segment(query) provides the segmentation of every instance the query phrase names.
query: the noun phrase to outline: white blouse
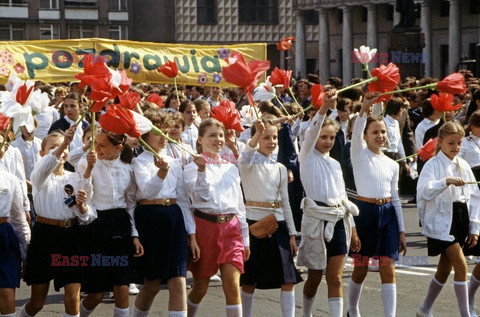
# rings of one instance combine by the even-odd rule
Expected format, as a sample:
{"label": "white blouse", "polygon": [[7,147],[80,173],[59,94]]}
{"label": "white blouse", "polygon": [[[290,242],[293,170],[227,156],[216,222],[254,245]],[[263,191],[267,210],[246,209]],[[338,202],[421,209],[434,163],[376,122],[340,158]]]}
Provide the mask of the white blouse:
{"label": "white blouse", "polygon": [[396,211],[398,226],[400,232],[404,231],[403,213],[398,193],[399,165],[394,161],[382,153],[378,155],[369,150],[366,143],[363,138],[367,119],[367,113],[362,116],[358,115],[354,125],[351,143],[351,158],[354,176],[358,195],[369,198],[385,198],[390,197]]}
{"label": "white blouse", "polygon": [[[132,237],[138,237],[138,233],[135,226],[134,217],[134,212],[136,205],[136,201],[135,197],[137,188],[134,178],[132,166],[121,161],[120,158],[113,160],[97,160],[92,171],[92,175],[89,179],[92,183],[93,187],[92,202],[92,207],[96,210],[104,210],[120,208],[125,208],[129,214],[132,228]],[[82,159],[78,164],[78,171],[82,176],[87,166],[86,159]]]}
{"label": "white blouse", "polygon": [[417,152],[423,146],[423,142],[424,136],[427,130],[432,127],[438,124],[439,120],[435,121],[431,121],[430,119],[426,118],[424,118],[417,126],[414,133],[415,135],[415,143],[416,141]]}
{"label": "white blouse", "polygon": [[25,168],[23,162],[21,153],[19,149],[15,147],[9,146],[3,157],[0,161],[0,168],[9,173],[17,177],[21,182],[21,186],[23,198],[23,207],[26,212],[30,211],[30,204],[27,193],[28,193],[27,188],[25,172]]}
{"label": "white blouse", "polygon": [[198,138],[198,128],[193,124],[189,126],[185,126],[185,130],[182,132],[181,136],[182,142],[191,146],[191,147],[194,151],[196,154],[196,142]]}
{"label": "white blouse", "polygon": [[246,206],[246,218],[257,221],[273,213],[278,221],[284,221],[285,219],[290,235],[297,235],[294,223],[288,195],[288,179],[287,170],[285,166],[272,160],[257,152],[258,148],[253,148],[249,145],[250,139],[246,144],[245,148],[239,160],[238,169],[239,167],[243,188],[243,192],[247,201],[262,202],[280,201],[280,207],[276,209]]}
{"label": "white blouse", "polygon": [[[53,172],[62,161],[50,153],[40,160],[35,167],[32,173],[31,178],[35,211],[40,216],[52,219],[65,220],[77,217],[81,223],[90,222],[96,218],[96,214],[90,205],[91,196],[87,196],[87,213],[83,214],[80,213],[76,204],[71,207],[68,206],[68,199],[75,195],[78,190],[84,190],[88,193],[92,191],[89,181],[78,174],[67,171],[62,176],[53,174]],[[70,185],[73,189],[73,193],[67,193],[65,186]]]}
{"label": "white blouse", "polygon": [[26,179],[30,180],[30,176],[33,169],[36,164],[41,158],[39,153],[41,149],[41,139],[36,137],[31,141],[25,141],[21,135],[15,139],[11,144],[13,146],[19,149],[20,153],[21,152],[24,164],[25,172]]}
{"label": "white blouse", "polygon": [[462,201],[467,203],[469,212],[470,226],[469,230],[471,234],[479,234],[480,226],[480,192],[477,184],[470,184],[462,186],[446,185],[446,177],[460,177],[466,182],[476,182],[470,167],[466,161],[457,156],[451,161],[441,150],[437,155],[428,161],[423,168],[418,181],[417,188],[417,206],[420,220],[422,224],[422,234],[428,237],[446,241],[453,241],[454,237],[449,234],[452,222],[452,203],[456,201]]}
{"label": "white blouse", "polygon": [[164,180],[157,176],[158,168],[155,166],[153,153],[149,151],[145,151],[133,160],[132,165],[138,190],[136,194],[137,201],[143,199],[153,200],[154,199],[160,199],[173,198],[177,200],[177,204],[181,208],[185,222],[186,229],[188,234],[195,234],[195,224],[190,207],[190,203],[185,188],[181,163],[179,159],[174,159],[165,155],[165,150],[160,155],[169,163],[169,170]]}
{"label": "white blouse", "polygon": [[[182,167],[188,164],[193,161],[193,156],[189,153],[184,150],[179,146],[173,143],[168,142],[165,149],[167,155],[175,159],[179,159],[181,163]],[[196,153],[188,144],[182,143],[181,145],[186,148],[190,150],[194,153]]]}
{"label": "white blouse", "polygon": [[401,137],[401,135],[398,121],[389,115],[384,117],[384,122],[387,129],[387,133],[389,141],[389,145],[388,152],[397,153],[402,158],[406,157]]}
{"label": "white blouse", "polygon": [[228,162],[220,163],[209,162],[206,166],[206,172],[198,172],[198,166],[193,162],[185,166],[184,171],[184,177],[187,192],[191,200],[193,209],[198,209],[203,212],[213,214],[236,214],[241,226],[242,234],[245,246],[249,246],[249,236],[248,225],[246,221],[246,215],[242,192],[240,186],[240,179],[239,172],[236,166]]}
{"label": "white blouse", "polygon": [[467,161],[471,168],[475,167],[480,166],[480,138],[471,133],[469,136],[463,138],[461,148],[458,157],[462,158]]}
{"label": "white blouse", "polygon": [[35,137],[37,137],[42,140],[48,135],[48,132],[52,124],[56,121],[60,119],[60,117],[59,113],[54,107],[50,106],[49,106],[42,112],[36,114],[35,117],[36,118],[38,122],[38,126],[36,130],[35,131]]}

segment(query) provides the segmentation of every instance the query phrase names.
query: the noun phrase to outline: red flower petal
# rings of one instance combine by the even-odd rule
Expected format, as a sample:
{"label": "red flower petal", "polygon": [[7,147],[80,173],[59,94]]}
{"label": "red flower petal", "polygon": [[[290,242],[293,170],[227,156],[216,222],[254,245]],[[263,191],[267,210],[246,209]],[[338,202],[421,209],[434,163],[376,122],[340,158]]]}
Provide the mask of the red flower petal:
{"label": "red flower petal", "polygon": [[107,111],[104,115],[100,117],[99,123],[102,128],[108,131],[119,134],[126,134],[132,137],[136,138],[140,138],[141,134],[138,130],[132,113],[127,109],[122,108],[120,105],[110,105]]}
{"label": "red flower petal", "polygon": [[322,105],[324,101],[325,97],[325,93],[321,84],[316,84],[311,87],[311,104],[313,105],[314,109],[317,109],[318,110]]}
{"label": "red flower petal", "polygon": [[269,79],[270,83],[274,86],[280,84],[284,85],[283,86],[283,90],[289,89],[292,72],[291,70],[282,70],[276,67],[271,74]]}
{"label": "red flower petal", "polygon": [[160,108],[164,107],[164,103],[163,98],[159,95],[155,93],[153,93],[148,96],[147,101],[155,103]]}
{"label": "red flower petal", "polygon": [[435,139],[431,139],[426,143],[423,146],[418,152],[418,156],[422,159],[421,160],[425,162],[434,156],[435,150],[437,143],[437,139],[439,138],[433,138]]}
{"label": "red flower petal", "polygon": [[6,131],[8,127],[10,124],[11,120],[10,118],[6,116],[1,113],[0,114],[0,131]]}
{"label": "red flower petal", "polygon": [[118,96],[120,104],[123,108],[134,110],[136,105],[141,99],[140,95],[136,92],[132,91],[129,92]]}
{"label": "red flower petal", "polygon": [[173,78],[177,76],[178,74],[178,67],[176,62],[175,60],[173,61],[168,61],[163,65],[162,66],[157,68],[157,70],[166,76],[170,78]]}
{"label": "red flower petal", "polygon": [[285,51],[290,49],[292,46],[292,42],[295,41],[295,37],[288,37],[280,40],[277,44],[277,50],[281,51]]}
{"label": "red flower petal", "polygon": [[33,91],[34,85],[30,86],[30,88],[28,88],[26,83],[23,84],[23,85],[19,87],[16,93],[15,100],[16,98],[17,103],[21,104],[23,106],[27,101],[32,91]]}
{"label": "red flower petal", "polygon": [[453,100],[454,96],[451,94],[444,93],[440,93],[438,96],[434,94],[430,97],[430,101],[434,109],[440,112],[450,111],[454,111],[458,109],[462,106],[461,104],[453,105]]}
{"label": "red flower petal", "polygon": [[455,94],[464,94],[466,91],[466,86],[465,82],[464,77],[462,74],[458,73],[452,73],[437,84],[437,90],[444,93]]}
{"label": "red flower petal", "polygon": [[[372,70],[371,75],[374,77],[378,77],[377,81],[369,83],[368,92],[378,92],[382,93],[384,92],[393,91],[395,87],[396,87],[400,80],[400,76],[398,67],[394,63],[390,63],[386,66],[381,64],[379,67]],[[385,98],[392,98],[388,97],[383,96],[385,100]]]}
{"label": "red flower petal", "polygon": [[240,113],[236,110],[235,103],[229,100],[222,100],[218,106],[214,107],[211,111],[211,117],[223,123],[227,130],[232,129],[241,132],[245,130],[241,124],[241,118]]}

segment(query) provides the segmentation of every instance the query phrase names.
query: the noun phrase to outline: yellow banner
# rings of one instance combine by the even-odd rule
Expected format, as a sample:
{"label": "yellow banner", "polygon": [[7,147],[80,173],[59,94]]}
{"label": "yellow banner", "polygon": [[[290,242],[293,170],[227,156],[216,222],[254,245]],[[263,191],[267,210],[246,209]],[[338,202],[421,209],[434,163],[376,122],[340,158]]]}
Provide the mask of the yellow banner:
{"label": "yellow banner", "polygon": [[85,55],[92,53],[103,56],[109,67],[123,69],[134,82],[157,83],[173,83],[173,80],[158,72],[157,68],[167,61],[176,59],[179,70],[177,84],[219,86],[223,87],[232,86],[223,79],[220,68],[228,64],[223,60],[233,51],[240,51],[248,60],[266,60],[266,43],[252,43],[236,45],[208,45],[178,44],[126,41],[117,41],[106,39],[89,38],[91,39],[28,41],[0,41],[0,84],[5,84],[11,73],[16,73],[20,79],[40,80],[49,83],[73,81],[75,74],[83,72],[83,65],[82,60]]}

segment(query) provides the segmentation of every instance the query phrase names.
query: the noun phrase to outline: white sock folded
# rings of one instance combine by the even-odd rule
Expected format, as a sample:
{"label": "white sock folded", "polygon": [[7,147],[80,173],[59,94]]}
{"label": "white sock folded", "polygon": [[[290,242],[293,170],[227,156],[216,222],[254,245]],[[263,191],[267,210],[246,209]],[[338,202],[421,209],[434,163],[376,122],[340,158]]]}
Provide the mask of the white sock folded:
{"label": "white sock folded", "polygon": [[15,311],[14,313],[10,314],[0,314],[0,317],[15,317],[16,315]]}
{"label": "white sock folded", "polygon": [[243,313],[243,317],[252,317],[253,306],[254,300],[254,294],[247,293],[243,291],[241,291],[242,309]]}
{"label": "white sock folded", "polygon": [[282,313],[283,317],[294,317],[295,315],[295,292],[293,291],[285,291],[281,291],[280,301]]}
{"label": "white sock folded", "polygon": [[385,317],[395,317],[396,315],[396,284],[394,283],[385,283],[387,284],[382,284],[381,290],[381,294],[384,308],[384,313]]}
{"label": "white sock folded", "polygon": [[115,306],[114,309],[114,317],[129,317],[129,308],[119,308]]}
{"label": "white sock folded", "polygon": [[360,317],[359,306],[358,306],[363,284],[358,284],[353,281],[351,277],[349,280],[348,290],[349,300],[349,306],[348,310],[350,317]]}
{"label": "white sock folded", "polygon": [[242,304],[238,304],[236,305],[226,305],[226,317],[242,317]]}
{"label": "white sock folded", "polygon": [[30,315],[26,312],[26,304],[24,304],[21,308],[18,315],[20,317],[34,317]]}
{"label": "white sock folded", "polygon": [[302,313],[302,317],[312,317],[312,314],[315,300],[315,296],[311,298],[306,297],[308,296],[303,295],[303,304]]}
{"label": "white sock folded", "polygon": [[188,313],[188,317],[196,317],[197,315],[199,304],[196,304],[192,302],[187,298]]}
{"label": "white sock folded", "polygon": [[341,297],[330,297],[332,298],[328,298],[328,302],[331,314],[332,317],[342,317],[343,311],[343,298]]}
{"label": "white sock folded", "polygon": [[133,306],[133,312],[132,317],[147,317],[149,313],[149,310],[143,311],[139,310],[136,306]]}
{"label": "white sock folded", "polygon": [[80,302],[80,317],[86,317],[90,316],[93,311],[93,309],[91,310],[86,309],[83,304],[84,300],[83,298]]}
{"label": "white sock folded", "polygon": [[79,317],[79,314],[73,315],[67,314],[65,311],[64,316],[65,317]]}
{"label": "white sock folded", "polygon": [[461,317],[470,317],[470,315],[468,303],[468,293],[467,282],[465,281],[454,281],[454,289]]}
{"label": "white sock folded", "polygon": [[423,313],[428,314],[431,310],[436,299],[440,293],[443,288],[444,284],[440,283],[435,277],[433,277],[430,283],[429,288],[426,295],[423,303],[420,307],[420,309]]}
{"label": "white sock folded", "polygon": [[473,307],[475,306],[475,295],[477,290],[480,286],[480,281],[474,277],[473,273],[471,276],[469,285],[468,290],[468,295],[469,305]]}
{"label": "white sock folded", "polygon": [[187,317],[187,311],[168,311],[168,317]]}

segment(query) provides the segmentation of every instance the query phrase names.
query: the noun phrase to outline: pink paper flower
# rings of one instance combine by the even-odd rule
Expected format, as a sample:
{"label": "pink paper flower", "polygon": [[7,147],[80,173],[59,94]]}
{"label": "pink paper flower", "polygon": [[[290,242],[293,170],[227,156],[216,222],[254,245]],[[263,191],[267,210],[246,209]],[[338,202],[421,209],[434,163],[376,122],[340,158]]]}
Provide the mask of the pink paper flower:
{"label": "pink paper flower", "polygon": [[25,67],[24,67],[19,63],[15,64],[13,67],[14,71],[18,74],[23,74],[25,69]]}

